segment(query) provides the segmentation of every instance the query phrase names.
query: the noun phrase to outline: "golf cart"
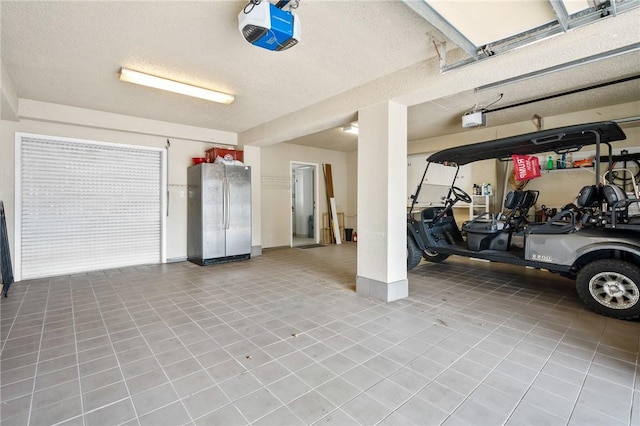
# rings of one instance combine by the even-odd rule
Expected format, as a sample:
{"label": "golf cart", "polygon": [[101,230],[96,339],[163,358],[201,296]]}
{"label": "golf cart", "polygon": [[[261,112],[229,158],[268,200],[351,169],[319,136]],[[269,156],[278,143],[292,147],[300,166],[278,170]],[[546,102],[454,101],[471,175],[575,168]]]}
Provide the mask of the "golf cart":
{"label": "golf cart", "polygon": [[[547,130],[442,150],[429,156],[422,179],[413,195],[407,218],[407,270],[416,267],[422,258],[431,262],[442,262],[451,255],[456,255],[547,270],[575,280],[577,292],[586,305],[600,314],[621,319],[640,319],[640,215],[635,215],[640,205],[637,192],[629,194],[613,183],[611,142],[627,139],[624,133],[615,122],[599,122]],[[506,213],[489,214],[483,213],[459,227],[455,219],[453,206],[458,202],[471,203],[472,197],[452,183],[442,204],[419,209],[417,202],[427,171],[432,163],[457,166],[456,177],[460,166],[481,160],[492,159],[511,161],[512,155],[532,155],[553,152],[559,155],[575,152],[595,144],[595,154],[592,166],[595,172],[594,184],[576,188],[577,199],[563,208],[546,222],[535,222],[530,220],[529,210],[534,207],[539,195],[538,191],[519,189],[506,194],[504,205]],[[609,162],[605,173],[601,176],[601,145],[607,145]]]}

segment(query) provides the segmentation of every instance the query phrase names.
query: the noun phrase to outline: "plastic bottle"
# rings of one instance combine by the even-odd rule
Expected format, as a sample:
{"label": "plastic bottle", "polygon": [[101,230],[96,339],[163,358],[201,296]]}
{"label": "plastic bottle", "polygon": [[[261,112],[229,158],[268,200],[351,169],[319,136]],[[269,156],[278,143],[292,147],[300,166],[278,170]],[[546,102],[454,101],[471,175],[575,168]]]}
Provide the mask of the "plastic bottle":
{"label": "plastic bottle", "polygon": [[554,162],[551,156],[548,157],[547,166],[547,170],[552,170],[554,165]]}
{"label": "plastic bottle", "polygon": [[571,152],[569,152],[568,154],[567,152],[565,166],[567,168],[573,168],[573,156]]}
{"label": "plastic bottle", "polygon": [[485,195],[491,195],[492,193],[492,188],[490,183],[487,183],[487,191]]}

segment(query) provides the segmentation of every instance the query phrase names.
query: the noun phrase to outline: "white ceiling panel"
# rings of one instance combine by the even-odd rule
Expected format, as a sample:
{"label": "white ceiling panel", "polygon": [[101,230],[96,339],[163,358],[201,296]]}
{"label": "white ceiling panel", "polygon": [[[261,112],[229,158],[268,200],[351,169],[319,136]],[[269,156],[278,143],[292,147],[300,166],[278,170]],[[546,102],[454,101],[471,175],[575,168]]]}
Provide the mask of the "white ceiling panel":
{"label": "white ceiling panel", "polygon": [[437,0],[431,0],[427,2],[446,20],[476,46],[483,46],[541,26],[555,20],[555,16],[548,0],[514,1],[468,1],[463,3],[455,1]]}
{"label": "white ceiling panel", "polygon": [[568,14],[571,15],[593,7],[593,1],[583,0],[562,0],[562,4],[563,3]]}

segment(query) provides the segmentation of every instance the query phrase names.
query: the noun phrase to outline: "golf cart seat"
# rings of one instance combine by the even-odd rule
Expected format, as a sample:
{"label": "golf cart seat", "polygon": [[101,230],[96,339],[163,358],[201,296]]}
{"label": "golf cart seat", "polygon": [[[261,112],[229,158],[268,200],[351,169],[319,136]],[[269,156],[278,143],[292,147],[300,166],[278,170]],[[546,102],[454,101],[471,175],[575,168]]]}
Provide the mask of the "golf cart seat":
{"label": "golf cart seat", "polygon": [[525,228],[525,233],[530,234],[564,234],[574,232],[577,228],[576,221],[581,221],[583,226],[597,222],[597,218],[589,212],[591,208],[598,207],[600,202],[600,193],[599,188],[595,185],[587,185],[582,188],[577,197],[576,202],[578,209],[574,206],[571,208],[566,208],[554,215],[548,222],[527,224]]}
{"label": "golf cart seat", "polygon": [[520,213],[520,207],[525,199],[525,191],[517,190],[508,193],[505,199],[504,207],[511,211],[506,215],[498,215],[490,220],[488,213],[482,214],[462,226],[467,235],[467,246],[469,250],[479,251],[488,249],[497,250],[508,250],[510,243],[512,231],[514,227],[514,218]]}
{"label": "golf cart seat", "polygon": [[582,188],[578,194],[576,202],[578,207],[583,208],[587,208],[598,207],[600,203],[601,198],[599,188],[595,185],[587,185]]}
{"label": "golf cart seat", "polygon": [[602,193],[607,206],[607,224],[614,228],[623,225],[640,225],[640,216],[629,216],[629,207],[631,204],[640,202],[640,199],[630,199],[622,188],[615,185],[608,184],[603,186]]}
{"label": "golf cart seat", "polygon": [[581,189],[576,199],[576,204],[581,214],[580,220],[583,226],[588,226],[598,224],[599,218],[599,209],[602,202],[602,198],[600,188],[595,185],[587,185]]}
{"label": "golf cart seat", "polygon": [[530,209],[534,206],[537,201],[539,195],[539,191],[532,190],[524,191],[521,201],[517,207],[515,213],[512,217],[511,221],[511,225],[512,231],[522,230],[525,224],[528,213]]}

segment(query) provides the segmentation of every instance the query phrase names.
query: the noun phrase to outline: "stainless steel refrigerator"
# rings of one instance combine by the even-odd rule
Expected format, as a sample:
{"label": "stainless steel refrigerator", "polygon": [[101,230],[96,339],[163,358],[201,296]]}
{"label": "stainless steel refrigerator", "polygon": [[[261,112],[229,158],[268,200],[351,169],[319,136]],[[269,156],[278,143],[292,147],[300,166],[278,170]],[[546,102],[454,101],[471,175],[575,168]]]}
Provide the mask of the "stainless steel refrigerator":
{"label": "stainless steel refrigerator", "polygon": [[207,265],[232,261],[249,259],[251,251],[251,188],[250,167],[241,165],[230,165],[211,163],[202,163],[188,168],[188,200],[187,209],[188,231],[187,236],[188,260],[201,265]]}

